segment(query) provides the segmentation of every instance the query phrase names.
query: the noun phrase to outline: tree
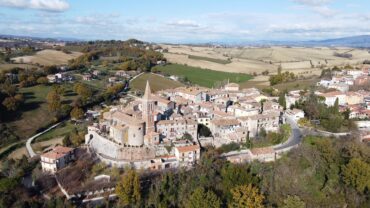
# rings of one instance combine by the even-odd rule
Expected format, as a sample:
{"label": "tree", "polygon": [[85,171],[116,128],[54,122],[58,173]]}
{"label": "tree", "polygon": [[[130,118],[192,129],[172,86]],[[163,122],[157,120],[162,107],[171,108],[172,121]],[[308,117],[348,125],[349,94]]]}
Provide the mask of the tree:
{"label": "tree", "polygon": [[0,87],[1,91],[2,92],[8,95],[8,96],[12,96],[16,93],[16,89],[17,90],[15,86],[11,84],[9,80],[7,79],[4,84],[3,83]]}
{"label": "tree", "polygon": [[178,196],[179,191],[177,190],[179,189],[177,181],[174,173],[170,172],[165,172],[159,180],[154,182],[152,187],[151,187],[148,201],[151,206],[147,206],[150,207],[176,207]]}
{"label": "tree", "polygon": [[138,174],[133,170],[128,170],[124,175],[119,183],[117,184],[116,189],[116,193],[120,201],[120,202],[123,206],[134,205],[138,204],[140,202],[141,196],[140,190],[141,190],[139,178]]}
{"label": "tree", "polygon": [[305,202],[301,200],[298,196],[289,196],[284,200],[282,208],[305,208],[306,206]]}
{"label": "tree", "polygon": [[82,109],[78,107],[74,107],[71,112],[70,115],[73,119],[78,120],[82,119],[84,115],[84,113],[83,109]]}
{"label": "tree", "polygon": [[342,170],[343,172],[343,180],[345,184],[353,187],[359,192],[363,192],[367,189],[368,191],[370,188],[370,165],[367,163],[358,158],[352,158],[347,165],[343,166]]}
{"label": "tree", "polygon": [[251,140],[252,139],[247,136],[246,139],[245,147],[249,149],[253,148],[253,141]]}
{"label": "tree", "polygon": [[2,194],[10,192],[14,190],[14,189],[18,184],[18,183],[17,179],[13,178],[11,178],[7,177],[9,178],[4,178],[0,179],[0,193]]}
{"label": "tree", "polygon": [[187,208],[212,208],[217,208],[221,207],[221,201],[214,192],[210,191],[211,190],[207,191],[202,187],[199,187],[195,189],[195,190],[190,196],[185,206]]}
{"label": "tree", "polygon": [[48,79],[45,77],[39,77],[36,82],[39,84],[43,84],[44,85],[48,84]]}
{"label": "tree", "polygon": [[338,98],[336,98],[333,108],[333,112],[334,114],[338,114],[339,110],[339,102]]}
{"label": "tree", "polygon": [[48,107],[49,111],[56,113],[60,111],[61,109],[61,100],[60,95],[55,91],[57,90],[52,90],[48,93],[47,98]]}
{"label": "tree", "polygon": [[186,131],[182,137],[182,139],[190,141],[193,141],[193,137],[188,133]]}
{"label": "tree", "polygon": [[93,93],[91,89],[86,85],[81,83],[76,83],[74,87],[74,91],[79,95],[80,95],[83,101],[87,101],[89,97],[90,98],[91,97]]}
{"label": "tree", "polygon": [[285,111],[286,109],[286,102],[285,93],[282,93],[279,95],[278,102],[280,105],[281,106],[282,106]]}
{"label": "tree", "polygon": [[258,180],[257,181],[257,177],[254,177],[251,172],[249,167],[244,165],[240,165],[228,164],[226,166],[221,169],[221,173],[223,189],[228,191],[234,187],[239,185],[252,184],[257,184]]}
{"label": "tree", "polygon": [[264,195],[260,194],[258,188],[253,187],[250,183],[249,185],[244,185],[238,186],[232,189],[231,190],[232,196],[232,200],[230,204],[229,202],[229,207],[232,208],[244,208],[248,207],[252,208],[262,208],[263,206]]}
{"label": "tree", "polygon": [[13,97],[6,97],[2,103],[6,108],[9,111],[16,111],[19,105],[18,101]]}
{"label": "tree", "polygon": [[261,127],[259,133],[258,131],[258,136],[262,138],[265,138],[267,135],[266,129],[263,127]]}
{"label": "tree", "polygon": [[80,146],[84,141],[84,134],[86,133],[82,132],[77,132],[77,129],[72,130],[75,131],[71,134],[70,138],[73,146],[76,147]]}
{"label": "tree", "polygon": [[212,134],[209,128],[206,126],[202,124],[199,124],[198,126],[198,130],[199,136],[208,137],[212,136]]}
{"label": "tree", "polygon": [[66,135],[65,135],[62,141],[63,146],[67,146],[68,147],[72,145],[72,143],[70,139],[70,135],[68,134]]}

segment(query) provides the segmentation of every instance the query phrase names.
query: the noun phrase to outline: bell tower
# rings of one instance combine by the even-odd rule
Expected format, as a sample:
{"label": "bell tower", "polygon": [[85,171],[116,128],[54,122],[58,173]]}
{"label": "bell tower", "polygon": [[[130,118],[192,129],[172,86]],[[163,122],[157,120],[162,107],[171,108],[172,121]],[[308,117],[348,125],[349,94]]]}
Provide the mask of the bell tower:
{"label": "bell tower", "polygon": [[154,102],[152,98],[150,84],[149,86],[149,81],[147,81],[144,95],[142,99],[142,119],[145,123],[145,134],[148,134],[149,132],[153,132],[155,131],[154,122]]}

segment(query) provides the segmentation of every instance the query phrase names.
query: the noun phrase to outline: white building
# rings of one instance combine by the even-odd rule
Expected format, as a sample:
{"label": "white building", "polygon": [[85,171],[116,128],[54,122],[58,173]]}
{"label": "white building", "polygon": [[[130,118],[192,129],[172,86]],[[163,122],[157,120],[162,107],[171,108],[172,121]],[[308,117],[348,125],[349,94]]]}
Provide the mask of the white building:
{"label": "white building", "polygon": [[339,105],[345,105],[346,103],[346,94],[342,92],[336,91],[332,91],[334,92],[323,93],[325,94],[319,94],[325,98],[325,104],[328,106],[332,106],[336,103],[335,102],[337,98],[338,100]]}
{"label": "white building", "polygon": [[239,91],[240,89],[240,88],[239,84],[235,83],[229,83],[225,85],[224,89],[227,91]]}
{"label": "white building", "polygon": [[298,121],[300,119],[304,118],[304,111],[299,109],[291,109],[293,110],[287,109],[285,112],[287,116],[296,121]]}

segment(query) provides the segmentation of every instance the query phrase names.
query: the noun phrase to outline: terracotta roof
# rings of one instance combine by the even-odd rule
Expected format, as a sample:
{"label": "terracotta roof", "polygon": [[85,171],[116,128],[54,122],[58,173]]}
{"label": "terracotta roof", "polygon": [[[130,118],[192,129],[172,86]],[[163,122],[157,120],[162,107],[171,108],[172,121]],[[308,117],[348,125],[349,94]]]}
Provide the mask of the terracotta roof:
{"label": "terracotta roof", "polygon": [[116,119],[123,123],[128,124],[137,125],[141,125],[145,122],[144,121],[137,119],[124,113],[120,111],[116,111],[112,112],[105,112],[103,115],[104,119]]}
{"label": "terracotta roof", "polygon": [[163,103],[167,105],[168,104],[171,102],[173,102],[169,100],[156,95],[152,95],[152,99],[158,102],[159,103]]}
{"label": "terracotta roof", "polygon": [[345,93],[338,91],[334,91],[330,92],[322,94],[322,96],[327,97],[332,97],[341,95],[345,95]]}
{"label": "terracotta roof", "polygon": [[41,157],[43,157],[51,159],[58,159],[63,157],[70,152],[74,150],[73,148],[66,147],[60,146],[58,146],[56,147],[52,150],[48,152],[41,155]]}
{"label": "terracotta roof", "polygon": [[219,126],[227,126],[234,125],[238,125],[241,123],[236,119],[215,119],[210,122],[212,123]]}
{"label": "terracotta roof", "polygon": [[179,152],[186,152],[195,151],[200,149],[199,145],[190,145],[192,146],[187,146],[175,147],[177,148]]}

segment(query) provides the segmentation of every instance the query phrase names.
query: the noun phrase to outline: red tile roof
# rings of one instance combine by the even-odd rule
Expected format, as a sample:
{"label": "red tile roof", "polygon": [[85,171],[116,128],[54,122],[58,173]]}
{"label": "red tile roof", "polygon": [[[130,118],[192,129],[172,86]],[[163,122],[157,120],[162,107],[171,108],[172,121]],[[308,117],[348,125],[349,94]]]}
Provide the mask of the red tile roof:
{"label": "red tile roof", "polygon": [[66,147],[60,146],[58,146],[56,147],[52,150],[48,152],[41,155],[41,157],[43,157],[51,159],[58,159],[63,157],[70,152],[74,150],[73,148]]}
{"label": "red tile roof", "polygon": [[200,149],[199,145],[190,145],[192,146],[187,146],[175,147],[177,148],[179,152],[186,152],[195,151]]}

